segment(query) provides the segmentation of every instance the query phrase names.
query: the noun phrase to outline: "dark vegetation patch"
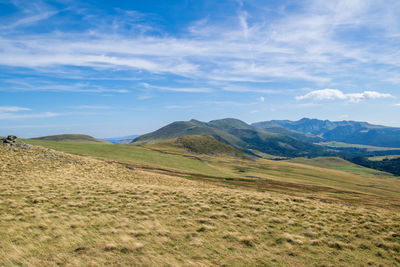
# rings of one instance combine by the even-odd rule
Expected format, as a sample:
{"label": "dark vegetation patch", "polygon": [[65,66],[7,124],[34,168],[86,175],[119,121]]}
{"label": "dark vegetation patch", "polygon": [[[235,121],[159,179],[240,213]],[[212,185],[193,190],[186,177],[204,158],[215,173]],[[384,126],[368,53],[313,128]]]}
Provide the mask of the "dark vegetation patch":
{"label": "dark vegetation patch", "polygon": [[368,155],[363,157],[356,157],[349,160],[353,162],[353,163],[366,167],[375,169],[391,173],[397,176],[400,176],[400,158],[394,158],[392,159],[386,158],[380,161],[372,161],[368,159]]}

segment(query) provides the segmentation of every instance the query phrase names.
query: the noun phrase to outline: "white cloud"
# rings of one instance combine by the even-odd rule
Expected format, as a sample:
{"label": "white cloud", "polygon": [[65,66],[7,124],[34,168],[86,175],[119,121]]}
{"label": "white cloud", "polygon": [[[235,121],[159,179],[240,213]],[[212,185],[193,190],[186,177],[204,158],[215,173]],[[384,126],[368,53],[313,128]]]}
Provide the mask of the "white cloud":
{"label": "white cloud", "polygon": [[206,88],[188,87],[175,87],[157,86],[146,83],[142,83],[142,84],[145,88],[152,89],[160,90],[165,91],[181,92],[192,93],[208,93],[214,91],[210,88]]}
{"label": "white cloud", "polygon": [[109,106],[97,105],[81,105],[77,106],[74,106],[70,108],[77,109],[111,109],[113,108]]}
{"label": "white cloud", "polygon": [[11,85],[7,88],[12,88],[16,91],[53,91],[55,92],[60,91],[71,92],[94,93],[129,93],[130,91],[126,89],[119,89],[109,88],[97,85],[93,85],[89,83],[59,84],[61,83],[43,81],[39,79],[28,79],[25,81],[22,79],[11,79],[2,81]]}
{"label": "white cloud", "polygon": [[15,106],[0,106],[0,112],[14,112],[25,111],[29,111],[32,109],[28,108]]}
{"label": "white cloud", "polygon": [[192,108],[192,106],[176,105],[169,105],[164,107],[167,109],[187,109]]}
{"label": "white cloud", "polygon": [[0,118],[1,120],[12,119],[20,119],[37,118],[47,118],[54,117],[62,115],[63,114],[50,112],[45,112],[43,113],[24,114],[2,113],[0,113]]}
{"label": "white cloud", "polygon": [[265,98],[264,97],[260,97],[257,99],[261,102],[264,102],[265,100]]}
{"label": "white cloud", "polygon": [[342,99],[346,99],[346,95],[341,91],[336,89],[324,89],[322,90],[317,90],[313,91],[301,96],[297,96],[296,99],[297,100],[311,99],[316,100],[327,100]]}
{"label": "white cloud", "polygon": [[374,91],[365,91],[361,93],[349,93],[347,94],[337,89],[323,89],[321,90],[317,90],[313,91],[301,96],[297,96],[296,99],[297,101],[308,99],[319,101],[326,100],[346,100],[357,103],[364,100],[368,100],[382,98],[392,98],[393,96],[387,93],[382,93]]}
{"label": "white cloud", "polygon": [[[88,32],[66,32],[54,31],[47,33],[0,34],[0,64],[13,67],[27,67],[43,72],[65,67],[84,67],[109,75],[114,72],[129,70],[135,72],[135,77],[142,77],[147,74],[164,75],[172,74],[188,78],[192,80],[261,82],[290,80],[311,82],[324,86],[337,79],[351,80],[353,76],[360,80],[371,79],[373,72],[377,81],[394,81],[393,70],[400,66],[400,56],[397,42],[399,34],[397,15],[400,11],[400,5],[394,0],[381,2],[370,0],[340,0],[328,2],[321,0],[308,0],[298,9],[286,10],[283,3],[275,9],[284,11],[278,16],[266,16],[257,17],[244,9],[245,6],[239,4],[238,19],[231,23],[216,24],[205,18],[187,27],[187,32],[176,37],[161,32],[155,35],[142,29],[150,28],[134,13],[130,14],[134,19],[122,16],[111,24],[103,24],[109,14],[101,18],[92,14],[82,14],[91,18]],[[30,13],[16,21],[5,24],[8,28],[36,23],[53,15],[56,11],[42,7],[40,12]],[[358,36],[364,28],[372,32],[364,37],[373,36],[375,40],[356,40],[347,36]],[[125,25],[134,26],[140,31],[127,34],[123,30]],[[78,11],[85,13],[88,9]],[[191,91],[195,88],[185,88]],[[251,5],[251,1],[245,5]]]}
{"label": "white cloud", "polygon": [[39,21],[46,19],[54,15],[59,12],[52,12],[48,11],[50,12],[46,12],[39,14],[23,18],[13,23],[6,26],[1,26],[0,29],[5,30],[12,30],[18,27],[28,25],[28,26]]}
{"label": "white cloud", "polygon": [[251,86],[246,86],[228,85],[230,86],[226,86],[222,87],[222,90],[232,92],[253,92],[257,93],[270,94],[279,93],[279,91],[271,89],[266,89],[250,87]]}
{"label": "white cloud", "polygon": [[346,95],[349,99],[352,102],[356,102],[356,103],[361,101],[366,100],[382,98],[392,98],[394,97],[390,94],[386,93],[381,93],[374,91],[364,91],[363,93],[359,93],[349,94]]}

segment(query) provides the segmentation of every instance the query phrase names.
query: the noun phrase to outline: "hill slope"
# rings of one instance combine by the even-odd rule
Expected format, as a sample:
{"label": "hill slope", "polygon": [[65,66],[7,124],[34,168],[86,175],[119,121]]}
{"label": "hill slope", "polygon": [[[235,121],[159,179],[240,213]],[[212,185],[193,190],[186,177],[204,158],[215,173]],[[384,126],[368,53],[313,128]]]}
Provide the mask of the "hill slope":
{"label": "hill slope", "polygon": [[312,134],[306,133],[304,133],[286,128],[278,124],[271,122],[261,122],[252,124],[254,127],[270,132],[279,134],[293,138],[302,141],[315,143],[322,142],[324,139],[318,136]]}
{"label": "hill slope", "polygon": [[184,148],[188,151],[193,153],[213,155],[222,154],[234,155],[235,156],[243,155],[244,153],[237,150],[230,146],[218,141],[214,138],[209,136],[203,135],[192,135],[188,136],[182,136],[175,139],[174,144],[180,147]]}
{"label": "hill slope", "polygon": [[255,150],[274,155],[291,157],[295,156],[316,155],[320,155],[324,153],[321,147],[286,136],[261,130],[249,125],[242,121],[236,119],[228,118],[226,119],[214,120],[207,123],[195,120],[187,121],[174,122],[151,133],[143,135],[133,140],[132,144],[144,144],[162,140],[166,140],[182,136],[193,135],[206,135],[211,136],[220,141],[242,151],[252,154],[251,150]]}
{"label": "hill slope", "polygon": [[254,123],[253,126],[263,129],[267,128],[272,125],[276,125],[305,134],[310,134],[319,136],[328,141],[336,141],[355,144],[389,147],[400,147],[400,128],[389,127],[370,124],[366,122],[348,121],[338,121],[334,122],[327,120],[321,120],[304,118],[298,121],[278,120]]}
{"label": "hill slope", "polygon": [[100,140],[88,135],[80,134],[62,134],[60,135],[45,136],[43,137],[32,138],[30,139],[37,140],[57,141],[60,142],[75,142],[94,143],[107,143],[106,141]]}
{"label": "hill slope", "polygon": [[[9,147],[0,145],[0,248],[0,266],[163,266],[167,263],[176,266],[186,265],[203,266],[307,266],[311,263],[317,266],[364,266],[371,265],[394,266],[399,263],[399,217],[398,206],[388,206],[386,201],[392,198],[376,199],[374,194],[363,194],[341,191],[327,191],[334,198],[344,197],[343,202],[325,203],[329,200],[314,199],[314,195],[328,188],[275,182],[260,188],[251,186],[263,180],[242,176],[240,180],[233,177],[226,179],[216,176],[221,181],[213,183],[209,176],[194,176],[160,173],[158,169],[146,170],[136,167],[132,169],[123,164],[69,154],[38,147],[10,151]],[[279,162],[271,162],[261,159],[260,168],[269,176],[280,172],[287,180],[295,174],[289,169],[305,169],[303,177],[314,178],[321,169],[315,167]],[[89,147],[120,148],[145,151],[146,147],[98,144],[77,144],[76,148]],[[235,158],[231,165],[247,164],[241,175],[248,173],[254,175],[251,170],[257,162],[240,160]],[[363,190],[373,190],[368,184],[370,177],[352,175],[355,184],[363,184]],[[327,169],[328,175],[320,172],[321,182],[335,174],[346,173]],[[380,203],[386,207],[366,208],[364,200]],[[65,147],[74,143],[31,140]],[[389,192],[398,192],[394,179]],[[220,160],[227,158],[213,158],[215,165],[221,166]],[[351,205],[346,198],[353,195],[354,199]],[[291,193],[305,195],[291,197]],[[380,179],[383,184],[391,179]],[[343,181],[350,182],[347,175]],[[152,156],[148,159],[157,162]]]}

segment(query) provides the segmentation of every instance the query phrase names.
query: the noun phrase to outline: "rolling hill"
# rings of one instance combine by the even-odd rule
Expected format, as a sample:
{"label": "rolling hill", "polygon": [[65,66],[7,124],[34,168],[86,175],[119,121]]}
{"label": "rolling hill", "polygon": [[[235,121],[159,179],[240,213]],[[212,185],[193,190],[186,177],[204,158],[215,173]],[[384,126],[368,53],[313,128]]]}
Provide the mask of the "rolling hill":
{"label": "rolling hill", "polygon": [[237,119],[227,118],[226,119],[214,120],[207,123],[195,120],[174,122],[151,133],[140,136],[132,141],[132,144],[143,144],[166,140],[189,135],[206,135],[211,136],[219,141],[229,145],[237,149],[250,154],[255,154],[250,150],[255,150],[273,155],[289,157],[299,156],[322,155],[326,153],[322,147],[287,136],[276,133],[268,132],[257,128]]}
{"label": "rolling hill", "polygon": [[370,124],[366,122],[348,121],[334,121],[303,118],[303,119],[297,121],[281,120],[276,120],[254,123],[253,126],[262,129],[279,126],[287,129],[305,134],[309,134],[323,138],[326,141],[335,141],[356,144],[376,146],[387,147],[400,147],[400,128],[390,127]]}
{"label": "rolling hill", "polygon": [[45,140],[49,141],[68,142],[73,142],[92,143],[108,143],[108,142],[101,140],[95,138],[91,136],[82,134],[59,134],[61,135],[42,136],[44,137],[31,138],[34,140]]}
{"label": "rolling hill", "polygon": [[[382,174],[376,175],[323,168],[296,163],[261,159],[251,160],[223,155],[213,156],[202,154],[195,155],[182,148],[166,144],[161,147],[155,143],[141,146],[37,140],[27,140],[34,147],[11,150],[8,146],[0,144],[0,213],[0,266],[163,266],[167,264],[175,266],[310,266],[397,266],[399,261],[399,216],[400,184],[399,179]],[[335,166],[348,163],[331,159]]]}

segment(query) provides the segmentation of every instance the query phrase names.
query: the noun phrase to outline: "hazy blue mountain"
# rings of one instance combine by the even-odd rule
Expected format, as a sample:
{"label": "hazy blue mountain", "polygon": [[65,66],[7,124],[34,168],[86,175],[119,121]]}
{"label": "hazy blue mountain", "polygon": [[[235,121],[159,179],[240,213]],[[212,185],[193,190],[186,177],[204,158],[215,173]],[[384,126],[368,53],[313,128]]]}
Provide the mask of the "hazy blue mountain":
{"label": "hazy blue mountain", "polygon": [[103,138],[102,140],[113,143],[120,144],[127,144],[131,142],[133,142],[131,141],[140,135],[130,135],[128,136],[119,137],[111,138]]}
{"label": "hazy blue mountain", "polygon": [[335,121],[312,119],[304,118],[298,121],[280,120],[276,120],[254,123],[253,126],[263,129],[269,129],[267,127],[278,126],[305,134],[311,134],[322,138],[327,141],[338,141],[348,143],[367,145],[389,147],[400,147],[400,128],[390,127],[379,125],[370,124],[366,122],[348,121]]}

